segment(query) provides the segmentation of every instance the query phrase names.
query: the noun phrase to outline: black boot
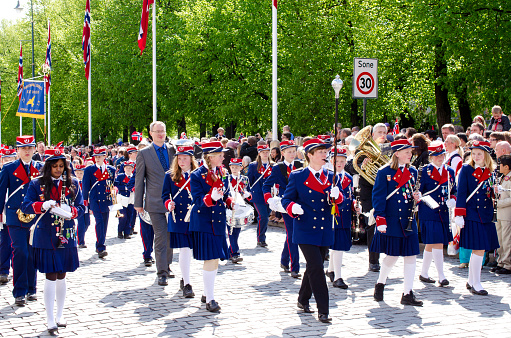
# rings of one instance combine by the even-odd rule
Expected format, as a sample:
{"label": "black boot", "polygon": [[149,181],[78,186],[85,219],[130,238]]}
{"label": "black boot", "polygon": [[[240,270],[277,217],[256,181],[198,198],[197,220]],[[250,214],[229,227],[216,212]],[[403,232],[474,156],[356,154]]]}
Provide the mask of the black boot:
{"label": "black boot", "polygon": [[376,285],[375,283],[374,299],[379,302],[382,301],[383,301],[384,296],[383,298],[385,284],[381,283],[377,283]]}
{"label": "black boot", "polygon": [[409,294],[404,294],[402,295],[401,304],[403,305],[422,306],[423,304],[423,302],[416,299],[412,291],[410,291]]}

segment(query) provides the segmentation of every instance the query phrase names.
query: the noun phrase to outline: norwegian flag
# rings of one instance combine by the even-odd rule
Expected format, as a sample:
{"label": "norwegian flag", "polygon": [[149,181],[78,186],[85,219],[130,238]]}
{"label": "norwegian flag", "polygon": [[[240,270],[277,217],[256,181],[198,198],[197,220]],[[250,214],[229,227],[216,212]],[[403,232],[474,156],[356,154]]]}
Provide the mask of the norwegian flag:
{"label": "norwegian flag", "polygon": [[138,45],[141,52],[140,54],[142,54],[146,46],[147,32],[148,27],[149,7],[150,5],[154,4],[154,0],[143,0],[142,12],[140,25],[139,29],[138,40]]}
{"label": "norwegian flag", "polygon": [[90,28],[90,24],[91,20],[90,15],[90,1],[86,0],[86,5],[84,23],[82,39],[82,45],[83,55],[85,70],[85,76],[88,81],[90,74],[90,59],[91,49]]}
{"label": "norwegian flag", "polygon": [[[240,135],[238,139],[238,142],[241,142],[241,140],[244,136],[243,133],[240,133]],[[276,3],[276,0],[275,1]]]}
{"label": "norwegian flag", "polygon": [[399,127],[398,120],[397,117],[393,128],[392,134],[394,135],[399,134]]}
{"label": "norwegian flag", "polygon": [[180,138],[183,139],[187,139],[186,133],[184,132],[182,132]]}
{"label": "norwegian flag", "polygon": [[132,140],[138,141],[142,141],[143,137],[142,133],[140,132],[134,131],[132,134]]}
{"label": "norwegian flag", "polygon": [[20,101],[23,87],[23,65],[22,48],[21,41],[20,43],[20,49],[19,66],[17,82],[18,84],[17,90],[17,94],[19,98]]}
{"label": "norwegian flag", "polygon": [[[48,70],[51,71],[52,66],[51,55],[51,44],[50,27],[50,23],[48,20],[48,40],[47,47],[45,64],[48,66]],[[47,95],[51,85],[51,75],[49,71],[45,76],[46,88],[46,93]]]}

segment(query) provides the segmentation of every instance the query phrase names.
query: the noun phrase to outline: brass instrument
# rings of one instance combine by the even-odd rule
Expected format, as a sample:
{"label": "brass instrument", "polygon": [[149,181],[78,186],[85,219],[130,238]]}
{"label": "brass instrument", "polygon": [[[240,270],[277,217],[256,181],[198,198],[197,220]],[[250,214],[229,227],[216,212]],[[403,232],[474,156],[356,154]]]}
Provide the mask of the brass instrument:
{"label": "brass instrument", "polygon": [[[408,224],[404,231],[408,231],[407,232],[413,231],[413,226],[412,228],[414,217],[415,219],[415,215],[417,204],[417,202],[414,198],[410,216],[408,218]],[[416,182],[415,181],[414,191],[413,193],[419,192],[421,181],[420,183],[422,172],[423,166],[421,166],[416,170],[418,170],[418,174]],[[410,187],[412,186],[412,182],[410,181],[409,180]]]}
{"label": "brass instrument", "polygon": [[35,218],[36,214],[27,214],[22,212],[21,209],[18,209],[16,212],[17,215],[19,220],[24,223],[29,223]]}
{"label": "brass instrument", "polygon": [[[112,180],[107,180],[107,185],[110,191],[110,198],[112,202],[113,205],[118,204],[117,198],[117,194],[115,193],[114,186]],[[125,217],[119,212],[121,211],[117,210],[115,217],[118,218]]]}
{"label": "brass instrument", "polygon": [[[355,137],[350,143],[349,148],[351,151],[358,150],[358,152],[353,159],[353,167],[359,174],[371,184],[374,185],[378,169],[390,162],[390,158],[382,153],[380,147],[372,138],[371,130],[372,126],[371,125],[365,127],[357,133]],[[371,160],[370,162],[365,165],[363,169],[359,167],[357,162],[360,156],[364,155]]]}

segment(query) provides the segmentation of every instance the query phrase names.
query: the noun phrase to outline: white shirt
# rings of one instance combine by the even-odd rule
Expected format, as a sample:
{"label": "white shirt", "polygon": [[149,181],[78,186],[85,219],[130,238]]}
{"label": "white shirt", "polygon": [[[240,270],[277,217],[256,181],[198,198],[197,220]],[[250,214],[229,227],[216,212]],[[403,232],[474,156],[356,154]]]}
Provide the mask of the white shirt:
{"label": "white shirt", "polygon": [[97,168],[100,169],[103,174],[104,170],[105,172],[106,166],[104,163],[101,165],[96,164]]}

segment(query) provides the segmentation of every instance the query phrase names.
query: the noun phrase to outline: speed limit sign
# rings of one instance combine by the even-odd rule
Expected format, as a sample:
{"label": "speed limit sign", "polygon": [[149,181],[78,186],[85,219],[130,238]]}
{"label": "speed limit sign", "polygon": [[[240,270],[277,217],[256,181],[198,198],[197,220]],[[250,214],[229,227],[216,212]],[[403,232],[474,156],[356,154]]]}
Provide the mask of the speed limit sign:
{"label": "speed limit sign", "polygon": [[373,99],[377,98],[378,94],[378,80],[377,73],[378,59],[354,58],[353,86],[353,99]]}

